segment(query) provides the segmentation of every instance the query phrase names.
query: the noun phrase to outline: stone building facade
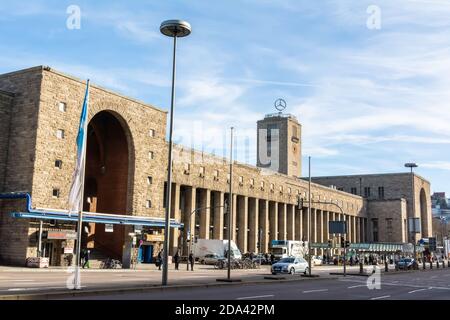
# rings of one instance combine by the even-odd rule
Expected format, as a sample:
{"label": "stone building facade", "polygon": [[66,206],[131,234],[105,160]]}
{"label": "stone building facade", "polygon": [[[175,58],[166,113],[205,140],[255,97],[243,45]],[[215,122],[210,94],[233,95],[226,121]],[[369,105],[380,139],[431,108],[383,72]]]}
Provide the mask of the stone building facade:
{"label": "stone building facade", "polygon": [[[328,239],[328,220],[347,220],[349,230],[348,238],[352,243],[369,241],[369,217],[377,213],[370,212],[369,199],[317,183],[312,183],[312,197],[311,216],[307,214],[308,201],[299,206],[299,198],[306,199],[308,195],[308,183],[294,174],[289,175],[235,162],[233,168],[233,192],[232,225],[228,226],[228,212],[224,209],[229,201],[229,187],[230,181],[228,160],[175,144],[174,154],[171,216],[185,225],[183,229],[170,229],[170,254],[178,250],[187,255],[187,237],[189,229],[191,235],[199,238],[226,239],[230,226],[232,237],[243,252],[269,252],[271,240],[308,240],[325,244]],[[0,75],[0,193],[24,191],[31,195],[33,208],[68,210],[68,196],[76,159],[76,136],[86,86],[85,82],[47,67],[42,66]],[[164,199],[167,169],[166,112],[158,108],[115,93],[95,85],[90,85],[89,118],[84,211],[160,218],[164,217]],[[38,255],[38,232],[43,229],[54,236],[55,230],[70,235],[75,229],[75,223],[43,220],[42,229],[38,220],[12,218],[11,212],[26,210],[24,200],[0,199],[0,263],[23,265],[27,257]],[[83,245],[107,256],[130,260],[130,249],[132,245],[131,226],[115,225],[112,233],[102,224],[86,223],[83,230]],[[52,255],[52,265],[64,264],[69,236],[61,238],[47,238],[39,249],[41,255]],[[142,245],[149,249],[146,255],[156,255],[166,232],[160,227],[144,228]],[[386,215],[402,215],[404,204],[389,203]],[[380,234],[378,241],[384,241]]]}
{"label": "stone building facade", "polygon": [[[388,234],[391,231],[387,229],[388,225],[392,223],[392,234],[398,234],[393,238],[406,240],[409,242],[432,236],[432,218],[431,205],[430,182],[417,174],[405,173],[394,173],[392,174],[381,174],[355,175],[324,177],[313,177],[312,181],[360,196],[367,200],[368,205],[369,235],[369,240],[374,241],[378,239],[389,239]],[[416,233],[414,237],[409,229],[407,218],[413,218],[420,218],[420,232]],[[379,231],[374,233],[374,226]]]}

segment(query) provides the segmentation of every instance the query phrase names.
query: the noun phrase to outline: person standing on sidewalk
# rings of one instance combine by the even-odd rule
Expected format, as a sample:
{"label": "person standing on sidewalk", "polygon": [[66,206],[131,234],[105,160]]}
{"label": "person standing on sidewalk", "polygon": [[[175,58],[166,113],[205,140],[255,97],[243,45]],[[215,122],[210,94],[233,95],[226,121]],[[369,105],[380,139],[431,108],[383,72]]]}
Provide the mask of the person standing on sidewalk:
{"label": "person standing on sidewalk", "polygon": [[195,260],[193,255],[192,252],[189,254],[189,258],[188,259],[190,263],[191,267],[191,271],[193,271],[194,267],[194,264]]}
{"label": "person standing on sidewalk", "polygon": [[163,250],[159,251],[157,258],[158,270],[161,270],[162,262],[163,264],[162,255],[162,251]]}
{"label": "person standing on sidewalk", "polygon": [[180,258],[178,250],[177,251],[174,257],[175,269],[175,270],[179,270],[179,262]]}

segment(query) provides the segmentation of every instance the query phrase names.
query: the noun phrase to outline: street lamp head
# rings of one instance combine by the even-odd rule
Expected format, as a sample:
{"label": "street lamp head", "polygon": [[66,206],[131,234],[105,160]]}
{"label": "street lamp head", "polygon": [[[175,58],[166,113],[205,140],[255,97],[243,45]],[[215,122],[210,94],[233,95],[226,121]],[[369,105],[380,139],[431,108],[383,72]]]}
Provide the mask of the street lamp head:
{"label": "street lamp head", "polygon": [[189,23],[185,21],[181,20],[167,20],[163,22],[162,21],[160,28],[161,33],[167,36],[172,37],[183,37],[188,36],[191,32],[191,27]]}
{"label": "street lamp head", "polygon": [[415,163],[405,163],[405,164],[404,166],[408,168],[415,168],[419,166]]}

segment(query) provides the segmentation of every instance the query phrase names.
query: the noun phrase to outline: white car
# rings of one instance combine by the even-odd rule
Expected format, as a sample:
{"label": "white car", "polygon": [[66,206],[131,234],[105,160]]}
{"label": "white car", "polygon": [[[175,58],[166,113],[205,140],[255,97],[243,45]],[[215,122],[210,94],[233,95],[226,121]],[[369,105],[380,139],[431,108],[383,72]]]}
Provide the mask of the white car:
{"label": "white car", "polygon": [[287,258],[283,258],[271,266],[271,271],[274,276],[278,273],[291,273],[289,274],[302,273],[307,274],[308,272],[308,263],[305,259],[297,257],[289,257]]}
{"label": "white car", "polygon": [[322,265],[323,264],[322,257],[318,256],[313,256],[312,259],[312,261],[311,261],[314,266],[318,265]]}

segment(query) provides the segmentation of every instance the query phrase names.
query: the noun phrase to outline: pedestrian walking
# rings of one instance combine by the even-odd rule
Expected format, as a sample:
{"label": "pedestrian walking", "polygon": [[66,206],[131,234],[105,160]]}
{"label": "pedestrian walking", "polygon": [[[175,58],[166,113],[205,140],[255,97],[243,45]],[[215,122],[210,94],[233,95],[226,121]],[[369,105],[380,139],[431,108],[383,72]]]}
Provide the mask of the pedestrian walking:
{"label": "pedestrian walking", "polygon": [[178,250],[177,251],[174,257],[175,269],[176,270],[178,270],[179,266],[179,262],[180,258]]}
{"label": "pedestrian walking", "polygon": [[162,251],[163,250],[159,251],[157,258],[158,271],[159,270],[161,270],[161,267],[163,263],[162,256]]}
{"label": "pedestrian walking", "polygon": [[194,264],[195,260],[193,255],[192,252],[189,254],[189,258],[188,259],[191,266],[191,271],[195,270],[194,269]]}
{"label": "pedestrian walking", "polygon": [[83,253],[84,258],[83,269],[86,268],[84,267],[90,268],[89,259],[90,254],[90,250],[86,249],[84,249],[84,255]]}
{"label": "pedestrian walking", "polygon": [[271,265],[272,264],[274,264],[275,257],[273,253],[271,253],[270,258]]}

